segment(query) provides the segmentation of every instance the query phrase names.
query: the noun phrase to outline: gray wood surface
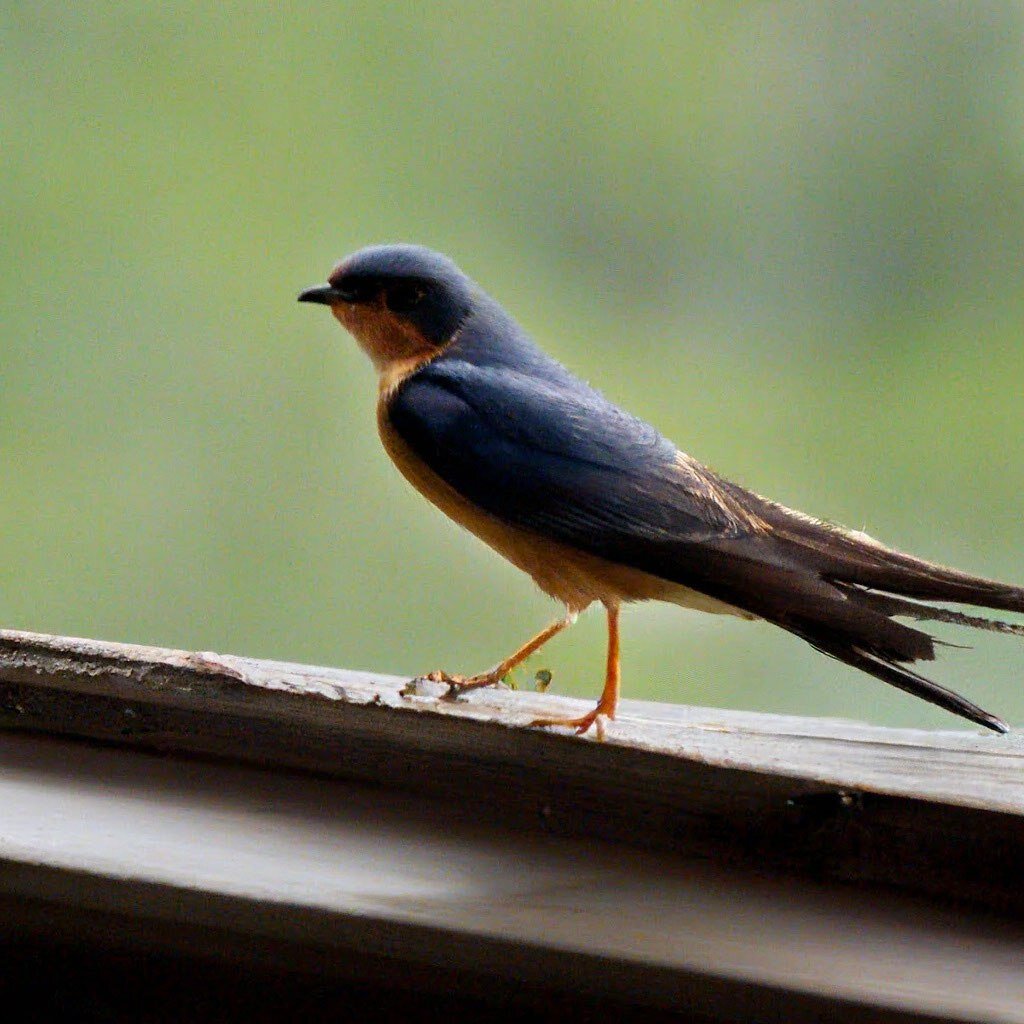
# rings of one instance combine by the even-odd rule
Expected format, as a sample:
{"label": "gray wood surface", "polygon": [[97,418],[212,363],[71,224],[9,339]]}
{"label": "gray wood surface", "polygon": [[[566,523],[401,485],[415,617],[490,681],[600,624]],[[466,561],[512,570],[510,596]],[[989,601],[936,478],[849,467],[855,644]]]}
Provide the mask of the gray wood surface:
{"label": "gray wood surface", "polygon": [[545,694],[482,689],[454,702],[441,699],[444,687],[373,674],[6,631],[0,634],[0,723],[9,727],[313,771],[461,801],[475,799],[480,813],[523,827],[569,836],[588,836],[796,870],[814,876],[877,882],[1024,913],[1020,868],[1024,855],[1024,753],[1018,736],[888,729],[839,720],[817,720],[625,701],[605,741],[526,728],[537,713],[578,713],[586,702]]}
{"label": "gray wood surface", "polygon": [[374,674],[4,631],[0,640],[0,861],[0,931],[53,921],[53,912],[101,915],[116,930],[141,927],[148,943],[178,941],[184,948],[244,939],[245,956],[261,941],[275,965],[292,959],[322,972],[366,957],[450,974],[458,984],[532,986],[702,1013],[713,1020],[1024,1020],[1024,751],[1017,736],[887,729],[845,721],[794,718],[626,701],[604,741],[526,728],[536,714],[578,713],[586,703],[552,695],[483,689],[455,702],[441,699],[443,687]]}
{"label": "gray wood surface", "polygon": [[[478,690],[455,701],[443,700],[444,686],[380,674],[258,660],[206,652],[200,653],[0,630],[0,679],[8,695],[1,707],[5,724],[117,740],[189,745],[188,736],[161,736],[133,721],[133,701],[147,709],[177,709],[253,719],[277,718],[338,728],[359,725],[383,735],[408,736],[426,748],[450,747],[458,757],[487,735],[486,747],[508,749],[509,744],[531,740],[572,764],[576,750],[595,745],[595,736],[575,737],[567,732],[526,729],[527,722],[538,715],[579,714],[593,706],[588,702],[556,695],[493,688]],[[610,761],[622,750],[662,755],[687,763],[739,770],[879,794],[930,800],[961,807],[1024,814],[1024,735],[997,736],[987,731],[891,729],[838,719],[816,719],[623,700],[619,718],[609,725],[604,745]],[[106,697],[121,704],[119,719],[88,714]],[[306,766],[331,771],[342,767],[308,755]],[[37,699],[19,707],[12,697],[19,685]],[[67,697],[47,703],[46,691],[56,689]]]}
{"label": "gray wood surface", "polygon": [[[673,853],[505,828],[477,813],[487,791],[458,803],[302,774],[177,759],[26,735],[0,735],[0,935],[57,927],[84,933],[97,945],[116,941],[128,921],[130,945],[208,948],[227,961],[252,956],[254,944],[276,968],[298,966],[325,977],[376,957],[422,979],[436,973],[447,992],[474,985],[477,991],[570,990],[575,996],[698,1014],[702,1020],[899,1022],[918,1019],[1024,1022],[1024,924],[885,893],[872,899],[853,886],[806,880]],[[83,926],[71,912],[92,915]]]}

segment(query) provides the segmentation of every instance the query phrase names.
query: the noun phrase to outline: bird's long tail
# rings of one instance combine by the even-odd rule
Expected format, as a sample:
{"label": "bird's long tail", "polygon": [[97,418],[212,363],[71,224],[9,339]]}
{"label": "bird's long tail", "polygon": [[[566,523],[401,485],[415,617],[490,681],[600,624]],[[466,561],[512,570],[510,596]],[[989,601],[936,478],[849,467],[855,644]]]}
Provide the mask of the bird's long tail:
{"label": "bird's long tail", "polygon": [[[820,651],[982,726],[1001,732],[1009,729],[1001,719],[907,667],[914,662],[934,659],[937,641],[924,631],[896,620],[933,621],[1024,637],[1024,625],[963,612],[924,602],[939,601],[1024,613],[1024,588],[946,568],[889,548],[862,533],[848,531],[814,520],[763,499],[755,513],[768,525],[768,535],[789,571],[776,578],[790,594],[764,592],[759,614],[799,636]],[[793,570],[808,570],[812,578],[803,577],[798,589],[807,589],[807,598],[793,602]]]}
{"label": "bird's long tail", "polygon": [[[805,623],[797,628],[787,627],[820,651],[909,693],[973,722],[1001,733],[1008,732],[1008,727],[1003,720],[952,690],[939,684],[908,667],[907,662],[933,659],[935,640],[920,630],[905,627],[909,633],[917,635],[913,651],[896,649],[891,644],[879,645],[875,630],[868,628],[859,639],[843,629],[838,630],[828,621]],[[878,608],[881,621],[891,623],[890,615],[910,616],[914,618],[948,622],[1021,635],[1024,631],[1019,626],[961,614],[948,609],[921,607],[912,602],[864,592],[851,592],[850,600],[867,608]],[[883,612],[875,600],[884,600],[888,610]],[[923,651],[917,645],[923,639],[927,646]]]}
{"label": "bird's long tail", "polygon": [[1024,624],[1014,623],[964,613],[951,609],[869,590],[859,585],[845,585],[836,583],[851,598],[890,617],[899,616],[921,621],[935,621],[1024,637]]}

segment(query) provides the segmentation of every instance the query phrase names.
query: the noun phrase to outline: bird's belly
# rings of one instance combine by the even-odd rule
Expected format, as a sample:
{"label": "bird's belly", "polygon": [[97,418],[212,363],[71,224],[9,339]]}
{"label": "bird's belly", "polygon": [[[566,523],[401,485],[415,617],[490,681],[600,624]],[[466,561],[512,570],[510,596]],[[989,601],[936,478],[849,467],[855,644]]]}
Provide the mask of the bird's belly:
{"label": "bird's belly", "polygon": [[702,593],[677,584],[671,584],[672,589],[661,599],[681,607],[713,614],[725,614],[738,616],[750,620],[758,619],[758,616],[721,601]]}
{"label": "bird's belly", "polygon": [[[561,543],[509,525],[476,507],[433,472],[410,448],[388,421],[385,400],[378,406],[378,428],[385,450],[405,478],[428,500],[456,522],[477,536],[518,568],[531,576],[540,589],[573,610],[581,610],[596,601],[609,604],[652,599],[684,603],[676,596],[687,588],[641,571],[605,560]],[[693,599],[687,606],[706,607],[697,603],[698,599],[716,607],[707,610],[738,612],[692,591],[687,591]]]}

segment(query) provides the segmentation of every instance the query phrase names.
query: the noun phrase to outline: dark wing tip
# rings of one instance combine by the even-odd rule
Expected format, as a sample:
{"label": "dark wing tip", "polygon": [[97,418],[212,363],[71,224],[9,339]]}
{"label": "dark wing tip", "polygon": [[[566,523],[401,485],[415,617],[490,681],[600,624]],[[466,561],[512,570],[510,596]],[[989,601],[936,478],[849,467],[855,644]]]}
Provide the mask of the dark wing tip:
{"label": "dark wing tip", "polygon": [[1007,734],[1011,732],[1010,726],[1003,720],[993,715],[985,714],[984,719],[978,723],[1000,734]]}

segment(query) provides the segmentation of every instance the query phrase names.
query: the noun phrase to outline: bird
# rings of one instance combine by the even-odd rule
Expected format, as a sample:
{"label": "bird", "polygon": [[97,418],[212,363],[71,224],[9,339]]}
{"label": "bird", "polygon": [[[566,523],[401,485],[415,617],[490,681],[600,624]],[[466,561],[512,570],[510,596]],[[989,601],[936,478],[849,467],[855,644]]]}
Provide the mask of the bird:
{"label": "bird", "polygon": [[605,607],[608,631],[605,677],[599,701],[584,716],[534,718],[531,726],[566,726],[581,734],[595,726],[599,737],[616,714],[620,690],[620,609],[631,602],[655,600],[704,611],[767,621],[808,643],[818,651],[988,729],[1006,733],[1006,722],[918,672],[916,664],[933,660],[940,641],[914,623],[933,621],[1024,636],[1024,626],[944,607],[949,603],[1024,613],[1024,588],[944,567],[884,545],[867,535],[786,507],[729,481],[678,448],[652,426],[620,408],[541,349],[509,313],[444,255],[415,244],[385,244],[362,248],[337,264],[324,284],[301,291],[298,301],[325,305],[362,348],[378,373],[377,428],[385,450],[404,477],[429,501],[532,578],[541,591],[562,604],[565,613],[492,668],[471,676],[435,671],[425,677],[447,685],[449,696],[497,683],[595,603]]}

